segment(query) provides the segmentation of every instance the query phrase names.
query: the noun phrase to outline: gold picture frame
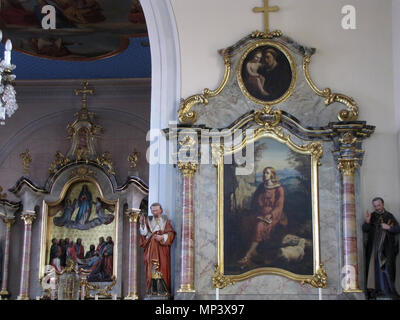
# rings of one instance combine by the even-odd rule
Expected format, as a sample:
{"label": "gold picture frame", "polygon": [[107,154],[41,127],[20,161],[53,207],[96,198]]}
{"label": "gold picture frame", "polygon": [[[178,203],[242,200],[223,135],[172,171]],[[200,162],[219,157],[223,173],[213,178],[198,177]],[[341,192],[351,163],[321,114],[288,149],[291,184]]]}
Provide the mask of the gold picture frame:
{"label": "gold picture frame", "polygon": [[[218,288],[223,288],[230,284],[234,284],[239,281],[243,281],[256,276],[269,274],[278,275],[297,281],[303,284],[308,284],[313,287],[326,287],[327,277],[326,273],[321,262],[319,224],[319,205],[318,182],[318,170],[319,160],[322,155],[322,144],[319,142],[314,142],[304,145],[299,145],[293,142],[289,136],[283,133],[282,128],[278,126],[280,114],[279,110],[265,109],[268,111],[257,111],[254,116],[254,120],[258,122],[262,121],[262,116],[266,113],[275,115],[275,119],[271,123],[265,122],[259,127],[255,129],[253,137],[246,136],[239,144],[228,150],[221,150],[217,156],[217,165],[218,179],[217,183],[218,197],[218,206],[217,210],[218,214],[217,225],[218,233],[217,238],[217,262],[215,272],[213,278],[213,287]],[[298,154],[308,156],[310,160],[311,193],[312,221],[312,272],[309,274],[300,274],[280,268],[274,267],[259,267],[254,269],[246,270],[242,273],[232,272],[226,270],[226,264],[225,247],[226,243],[224,205],[225,194],[224,183],[224,158],[229,155],[233,156],[236,152],[241,152],[250,142],[255,144],[265,138],[280,144]],[[237,234],[229,233],[231,238],[237,236]],[[239,250],[236,246],[235,250]]]}
{"label": "gold picture frame", "polygon": [[256,103],[263,106],[267,104],[271,106],[285,101],[292,93],[295,87],[297,79],[297,71],[296,64],[292,56],[284,46],[275,42],[267,40],[261,40],[253,43],[246,48],[239,61],[236,71],[237,81],[242,92],[247,98]]}
{"label": "gold picture frame", "polygon": [[[49,226],[50,223],[56,216],[49,217],[49,212],[53,207],[55,213],[63,202],[69,195],[73,188],[77,189],[83,184],[89,185],[89,190],[93,193],[93,197],[97,196],[103,204],[111,206],[115,209],[112,211],[114,217],[108,229],[112,230],[112,239],[114,243],[113,247],[113,270],[111,280],[105,281],[114,281],[118,276],[118,262],[119,222],[119,200],[111,201],[106,199],[103,193],[102,189],[97,180],[89,176],[81,177],[77,176],[70,179],[63,187],[59,197],[55,202],[47,202],[43,199],[42,212],[41,243],[40,256],[39,279],[42,279],[45,275],[46,266],[49,259],[49,251],[51,240],[54,235]],[[107,236],[110,234],[98,234],[96,228],[92,226],[91,238],[96,237],[96,239],[101,236]],[[80,232],[89,230],[75,230],[71,233],[76,237],[80,236]],[[86,252],[89,248],[89,245],[84,242]],[[90,274],[90,272],[82,270],[82,273]],[[76,209],[71,217],[76,214]],[[56,273],[61,274],[60,272],[56,271]],[[75,241],[75,237],[71,240]]]}

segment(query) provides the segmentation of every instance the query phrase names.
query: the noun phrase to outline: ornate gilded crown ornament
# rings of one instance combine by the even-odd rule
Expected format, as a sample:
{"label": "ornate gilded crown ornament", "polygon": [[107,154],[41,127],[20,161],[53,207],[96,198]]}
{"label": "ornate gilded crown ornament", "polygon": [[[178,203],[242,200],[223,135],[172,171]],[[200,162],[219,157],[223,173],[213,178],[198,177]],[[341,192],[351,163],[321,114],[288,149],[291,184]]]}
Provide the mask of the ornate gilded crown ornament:
{"label": "ornate gilded crown ornament", "polygon": [[[75,121],[67,126],[67,131],[71,140],[71,146],[66,155],[59,151],[55,153],[54,158],[49,168],[49,173],[53,175],[64,167],[73,163],[84,162],[87,164],[90,162],[95,163],[104,168],[110,174],[114,175],[115,173],[110,152],[107,151],[101,154],[97,151],[97,138],[101,135],[103,130],[102,127],[95,123],[95,114],[88,111],[88,95],[93,95],[96,91],[89,87],[88,81],[82,81],[82,89],[75,89],[74,91],[75,95],[82,95],[81,102],[81,109],[74,114]],[[71,177],[90,177],[94,176],[94,172],[84,167],[80,167],[72,172]]]}
{"label": "ornate gilded crown ornament", "polygon": [[93,112],[89,112],[88,107],[87,96],[95,93],[95,89],[89,89],[89,85],[88,81],[82,81],[82,89],[75,89],[75,95],[82,95],[80,111],[74,114],[75,119],[73,123],[67,126],[67,130],[72,142],[71,147],[66,156],[66,157],[72,161],[90,161],[88,160],[96,161],[98,154],[96,148],[96,138],[100,136],[103,128],[95,123],[95,115]]}

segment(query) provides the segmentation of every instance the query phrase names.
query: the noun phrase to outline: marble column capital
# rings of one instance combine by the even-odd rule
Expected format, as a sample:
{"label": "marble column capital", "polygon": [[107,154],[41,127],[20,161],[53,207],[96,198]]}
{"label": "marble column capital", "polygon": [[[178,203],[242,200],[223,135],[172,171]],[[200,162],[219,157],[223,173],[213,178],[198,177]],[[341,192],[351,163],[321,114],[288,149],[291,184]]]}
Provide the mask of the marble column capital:
{"label": "marble column capital", "polygon": [[178,167],[184,177],[193,177],[197,170],[198,166],[198,164],[194,162],[178,162]]}
{"label": "marble column capital", "polygon": [[359,160],[358,158],[348,159],[343,158],[339,158],[338,161],[338,168],[342,175],[345,176],[354,176],[356,171],[359,166]]}
{"label": "marble column capital", "polygon": [[34,211],[24,211],[21,215],[21,219],[23,220],[25,225],[32,225],[34,220],[36,219],[36,215]]}
{"label": "marble column capital", "polygon": [[11,228],[12,225],[15,221],[15,217],[4,217],[6,216],[2,217],[2,219],[4,223],[5,225],[6,223],[7,228]]}
{"label": "marble column capital", "polygon": [[140,209],[132,208],[131,209],[127,209],[125,212],[125,215],[129,218],[129,222],[132,223],[137,223],[140,215],[141,210]]}

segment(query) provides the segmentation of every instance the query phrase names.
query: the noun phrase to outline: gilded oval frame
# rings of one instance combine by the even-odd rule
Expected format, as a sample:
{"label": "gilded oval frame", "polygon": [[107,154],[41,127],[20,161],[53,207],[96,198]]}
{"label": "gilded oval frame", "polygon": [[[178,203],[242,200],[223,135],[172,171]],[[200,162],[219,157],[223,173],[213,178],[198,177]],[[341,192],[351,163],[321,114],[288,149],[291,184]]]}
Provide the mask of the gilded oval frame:
{"label": "gilded oval frame", "polygon": [[[260,40],[247,46],[238,63],[236,70],[236,76],[238,84],[243,94],[250,100],[260,105],[275,105],[280,103],[286,100],[292,94],[296,84],[297,78],[297,66],[292,56],[289,52],[287,48],[282,45],[272,41],[268,40]],[[251,94],[247,88],[242,75],[243,65],[247,57],[254,51],[261,48],[267,46],[272,47],[281,53],[287,60],[290,67],[291,73],[291,80],[288,88],[280,97],[270,101],[266,100],[261,100],[255,97]]]}

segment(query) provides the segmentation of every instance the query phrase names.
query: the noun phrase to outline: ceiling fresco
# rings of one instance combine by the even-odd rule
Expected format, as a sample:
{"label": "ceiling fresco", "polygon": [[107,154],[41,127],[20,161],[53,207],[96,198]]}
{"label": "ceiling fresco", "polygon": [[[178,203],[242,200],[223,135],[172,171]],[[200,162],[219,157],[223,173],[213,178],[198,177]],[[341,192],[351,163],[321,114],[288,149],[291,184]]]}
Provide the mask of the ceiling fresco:
{"label": "ceiling fresco", "polygon": [[[3,39],[12,39],[13,49],[26,54],[42,58],[71,61],[89,61],[107,58],[122,52],[129,47],[129,37],[147,37],[147,31],[143,11],[138,0],[15,0],[0,0],[0,27],[3,32]],[[42,24],[43,19],[48,20],[48,11],[42,12],[42,8],[49,5],[55,9],[55,29],[43,29]]]}

